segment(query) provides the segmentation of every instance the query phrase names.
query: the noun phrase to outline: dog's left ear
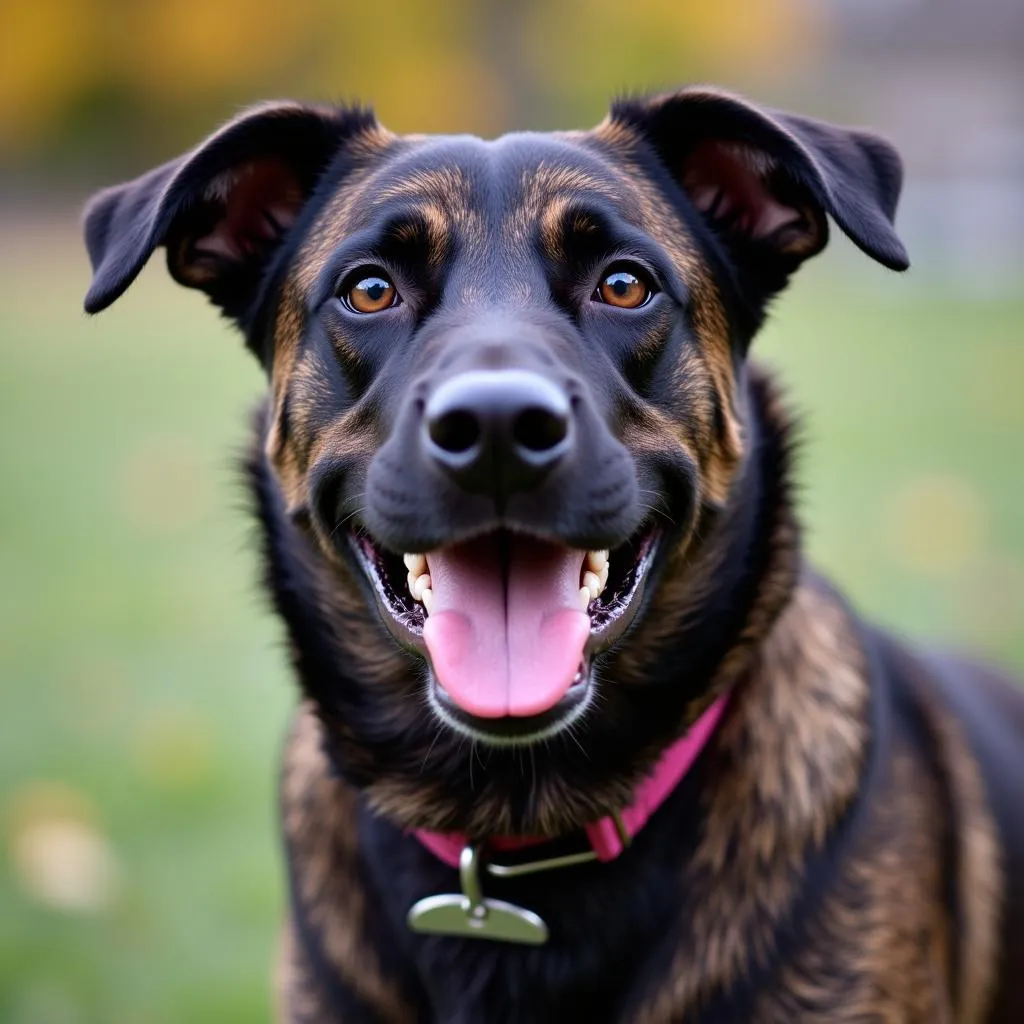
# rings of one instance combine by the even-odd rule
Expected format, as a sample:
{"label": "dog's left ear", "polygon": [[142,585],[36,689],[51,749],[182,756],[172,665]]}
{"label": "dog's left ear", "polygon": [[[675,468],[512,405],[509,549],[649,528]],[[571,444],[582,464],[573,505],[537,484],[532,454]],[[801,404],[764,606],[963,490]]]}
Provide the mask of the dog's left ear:
{"label": "dog's left ear", "polygon": [[642,100],[623,101],[614,105],[610,120],[639,132],[654,148],[676,183],[681,186],[727,249],[744,283],[757,289],[764,300],[779,289],[802,261],[822,251],[828,239],[827,214],[868,255],[893,270],[905,270],[910,262],[892,226],[902,181],[902,167],[898,154],[888,142],[871,134],[758,107],[736,97],[705,88],[691,88]]}

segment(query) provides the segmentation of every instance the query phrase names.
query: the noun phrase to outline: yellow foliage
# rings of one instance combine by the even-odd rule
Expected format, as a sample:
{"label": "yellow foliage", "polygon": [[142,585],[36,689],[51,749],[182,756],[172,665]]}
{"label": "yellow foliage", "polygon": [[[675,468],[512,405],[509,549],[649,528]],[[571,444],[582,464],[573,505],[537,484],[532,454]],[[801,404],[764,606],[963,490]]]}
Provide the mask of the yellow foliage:
{"label": "yellow foliage", "polygon": [[347,0],[0,0],[0,151],[26,152],[62,131],[77,102],[93,94],[131,99],[127,107],[170,124],[209,107],[211,120],[225,117],[246,100],[289,94],[321,99],[362,99],[373,102],[387,124],[398,130],[502,130],[523,106],[523,93],[554,122],[580,111],[599,112],[608,93],[715,75],[737,78],[799,63],[813,48],[815,26],[807,4],[796,0],[630,0],[545,0],[503,6],[503,0],[432,2],[425,0],[396,0],[383,6]]}
{"label": "yellow foliage", "polygon": [[356,14],[337,5],[328,16],[327,49],[310,69],[306,92],[334,98],[357,98],[373,105],[383,122],[396,131],[491,131],[504,123],[506,97],[502,85],[475,43],[474,30],[480,26],[471,0],[441,5],[406,0],[379,7],[364,7]]}
{"label": "yellow foliage", "polygon": [[41,138],[90,76],[93,57],[89,49],[93,34],[89,5],[77,0],[57,0],[14,2],[0,2],[0,152],[17,147],[29,147]]}
{"label": "yellow foliage", "polygon": [[819,29],[810,6],[797,0],[629,0],[588,0],[585,6],[562,0],[538,8],[538,16],[525,27],[533,73],[544,79],[573,106],[588,106],[594,99],[621,92],[637,92],[703,80],[745,81],[789,70],[807,60],[814,51]]}
{"label": "yellow foliage", "polygon": [[176,0],[172,3],[143,3],[125,10],[124,37],[117,49],[119,69],[124,79],[142,88],[158,103],[174,102],[226,91],[241,85],[258,90],[262,81],[273,81],[302,51],[315,30],[323,4],[318,0],[289,0],[275,3],[262,0],[228,3],[211,0]]}

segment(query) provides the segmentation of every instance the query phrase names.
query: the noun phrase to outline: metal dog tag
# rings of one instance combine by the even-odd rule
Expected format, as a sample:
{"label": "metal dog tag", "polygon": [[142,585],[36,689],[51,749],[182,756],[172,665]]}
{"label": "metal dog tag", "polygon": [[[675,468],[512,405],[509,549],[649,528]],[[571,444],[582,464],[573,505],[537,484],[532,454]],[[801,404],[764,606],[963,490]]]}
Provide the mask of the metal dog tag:
{"label": "metal dog tag", "polygon": [[419,933],[484,939],[534,945],[544,944],[550,936],[546,924],[537,914],[508,902],[483,898],[479,882],[479,847],[466,845],[461,854],[459,870],[462,894],[444,894],[426,897],[414,904],[407,915],[407,924],[410,929]]}
{"label": "metal dog tag", "polygon": [[531,911],[503,901],[486,899],[474,905],[461,895],[444,894],[423,898],[412,907],[407,918],[408,925],[413,931],[430,934],[477,938],[542,946],[548,939],[548,930],[544,921]]}

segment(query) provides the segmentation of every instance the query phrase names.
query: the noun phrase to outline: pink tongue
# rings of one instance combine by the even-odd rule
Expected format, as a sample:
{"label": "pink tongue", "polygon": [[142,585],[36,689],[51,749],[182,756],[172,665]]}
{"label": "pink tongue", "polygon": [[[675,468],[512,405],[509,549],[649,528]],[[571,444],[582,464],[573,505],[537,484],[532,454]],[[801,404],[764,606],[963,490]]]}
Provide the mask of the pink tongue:
{"label": "pink tongue", "polygon": [[[578,597],[584,553],[526,537],[491,535],[431,553],[427,557],[433,597],[432,609],[424,624],[424,638],[436,678],[454,702],[467,712],[480,717],[532,716],[552,708],[573,684],[590,630],[589,616],[580,610]],[[508,545],[503,559],[502,544]]]}

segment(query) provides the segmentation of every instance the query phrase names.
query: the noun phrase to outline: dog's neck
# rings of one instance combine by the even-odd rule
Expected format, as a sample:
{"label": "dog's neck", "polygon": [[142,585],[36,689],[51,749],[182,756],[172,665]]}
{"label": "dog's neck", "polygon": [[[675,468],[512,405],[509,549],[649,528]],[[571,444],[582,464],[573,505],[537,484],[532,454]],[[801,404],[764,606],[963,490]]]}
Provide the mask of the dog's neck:
{"label": "dog's neck", "polygon": [[[715,732],[727,707],[728,695],[723,695],[710,705],[691,728],[662,754],[653,770],[639,785],[630,804],[612,815],[586,825],[584,830],[593,858],[599,861],[610,861],[621,855],[676,788],[696,761]],[[416,837],[441,860],[455,867],[459,866],[461,854],[471,838],[461,833],[440,833],[420,829],[415,831]],[[545,842],[544,838],[495,836],[479,837],[492,851],[529,849]]]}

